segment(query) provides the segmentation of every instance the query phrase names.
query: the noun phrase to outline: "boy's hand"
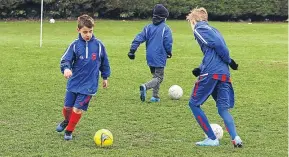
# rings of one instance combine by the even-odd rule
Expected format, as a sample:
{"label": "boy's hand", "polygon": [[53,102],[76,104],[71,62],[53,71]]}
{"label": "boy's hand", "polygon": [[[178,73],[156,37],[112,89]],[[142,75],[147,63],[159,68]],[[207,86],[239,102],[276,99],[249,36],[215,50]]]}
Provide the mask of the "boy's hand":
{"label": "boy's hand", "polygon": [[229,64],[230,67],[234,70],[238,70],[238,65],[232,58],[231,61]]}
{"label": "boy's hand", "polygon": [[103,88],[107,88],[108,86],[108,80],[103,80]]}
{"label": "boy's hand", "polygon": [[69,69],[65,69],[64,72],[64,76],[67,80],[68,79],[72,76],[72,71]]}
{"label": "boy's hand", "polygon": [[129,51],[128,56],[131,60],[134,60],[135,58],[135,54],[131,52],[130,53]]}
{"label": "boy's hand", "polygon": [[172,53],[168,53],[167,56],[167,58],[171,58],[172,57]]}
{"label": "boy's hand", "polygon": [[196,69],[192,70],[193,75],[196,77],[198,77],[200,75],[201,71],[201,69],[199,68],[194,68]]}

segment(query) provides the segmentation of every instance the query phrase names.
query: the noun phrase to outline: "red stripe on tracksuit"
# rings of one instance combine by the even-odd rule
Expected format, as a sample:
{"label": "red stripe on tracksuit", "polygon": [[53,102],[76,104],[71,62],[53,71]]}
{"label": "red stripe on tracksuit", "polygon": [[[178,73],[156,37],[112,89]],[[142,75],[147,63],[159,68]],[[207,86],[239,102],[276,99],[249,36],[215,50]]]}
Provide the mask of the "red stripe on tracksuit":
{"label": "red stripe on tracksuit", "polygon": [[82,106],[85,104],[87,104],[90,100],[92,96],[88,95],[83,102],[78,103]]}
{"label": "red stripe on tracksuit", "polygon": [[197,116],[198,120],[199,120],[200,124],[205,131],[207,132],[208,131],[208,127],[206,125],[203,121],[201,117],[202,116]]}
{"label": "red stripe on tracksuit", "polygon": [[225,74],[220,75],[218,74],[213,74],[212,78],[213,76],[213,79],[222,81],[223,82],[231,82],[231,78],[226,76]]}
{"label": "red stripe on tracksuit", "polygon": [[213,79],[219,80],[217,79],[219,78],[218,74],[213,74]]}
{"label": "red stripe on tracksuit", "polygon": [[226,79],[226,75],[223,74],[221,80],[223,82],[224,82],[228,79]]}
{"label": "red stripe on tracksuit", "polygon": [[202,76],[200,76],[197,82],[196,82],[193,94],[194,98],[196,96],[199,84],[200,79],[201,81]]}
{"label": "red stripe on tracksuit", "polygon": [[225,125],[227,132],[229,132],[229,130],[227,126]]}
{"label": "red stripe on tracksuit", "polygon": [[90,100],[92,96],[88,95],[84,101],[86,103],[88,103]]}

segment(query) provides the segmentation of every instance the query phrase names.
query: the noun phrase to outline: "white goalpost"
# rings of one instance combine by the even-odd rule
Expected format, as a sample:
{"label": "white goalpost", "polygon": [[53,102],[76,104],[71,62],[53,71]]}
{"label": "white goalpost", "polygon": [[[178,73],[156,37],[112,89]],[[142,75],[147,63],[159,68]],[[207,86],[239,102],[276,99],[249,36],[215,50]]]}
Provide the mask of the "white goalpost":
{"label": "white goalpost", "polygon": [[42,38],[43,24],[43,0],[41,0],[41,18],[40,31],[40,47],[42,47]]}

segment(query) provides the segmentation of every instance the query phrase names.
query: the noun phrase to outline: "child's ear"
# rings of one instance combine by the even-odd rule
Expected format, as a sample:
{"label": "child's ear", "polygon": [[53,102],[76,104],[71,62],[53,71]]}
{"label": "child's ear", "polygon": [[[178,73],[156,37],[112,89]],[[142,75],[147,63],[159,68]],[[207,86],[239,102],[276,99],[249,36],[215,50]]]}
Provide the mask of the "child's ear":
{"label": "child's ear", "polygon": [[76,29],[78,33],[80,30],[79,28]]}

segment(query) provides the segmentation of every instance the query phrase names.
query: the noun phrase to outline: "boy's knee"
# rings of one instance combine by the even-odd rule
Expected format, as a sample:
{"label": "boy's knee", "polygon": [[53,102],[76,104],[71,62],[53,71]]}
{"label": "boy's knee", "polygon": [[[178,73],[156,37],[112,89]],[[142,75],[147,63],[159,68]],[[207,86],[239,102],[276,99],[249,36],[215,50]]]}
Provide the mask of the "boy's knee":
{"label": "boy's knee", "polygon": [[163,77],[157,77],[159,83],[161,83],[163,81]]}
{"label": "boy's knee", "polygon": [[64,106],[64,109],[69,110],[73,109],[71,108],[73,107]]}
{"label": "boy's knee", "polygon": [[191,102],[189,102],[189,107],[190,107],[192,111],[196,109],[200,108],[200,105],[197,105]]}
{"label": "boy's knee", "polygon": [[222,116],[223,113],[229,110],[227,109],[229,108],[221,107],[217,107],[218,111],[218,114]]}
{"label": "boy's knee", "polygon": [[73,107],[73,112],[78,113],[76,114],[81,114],[83,111],[84,110]]}
{"label": "boy's knee", "polygon": [[157,80],[157,84],[158,82],[160,84],[163,80],[163,76],[154,76],[153,78]]}
{"label": "boy's knee", "polygon": [[227,110],[234,107],[234,104],[231,104],[229,100],[230,99],[220,99],[222,100],[218,99],[216,102],[216,105],[218,109],[218,111],[221,110],[219,111],[226,110]]}
{"label": "boy's knee", "polygon": [[229,111],[229,108],[226,108],[218,107],[218,113],[226,123],[230,123],[234,121],[230,120],[232,119],[227,117],[232,117]]}

